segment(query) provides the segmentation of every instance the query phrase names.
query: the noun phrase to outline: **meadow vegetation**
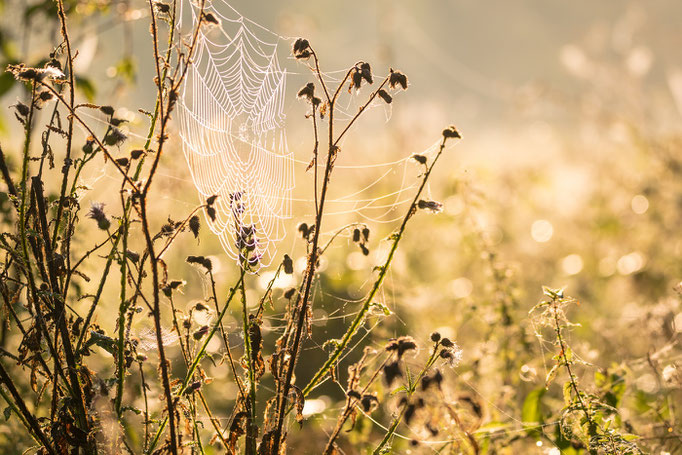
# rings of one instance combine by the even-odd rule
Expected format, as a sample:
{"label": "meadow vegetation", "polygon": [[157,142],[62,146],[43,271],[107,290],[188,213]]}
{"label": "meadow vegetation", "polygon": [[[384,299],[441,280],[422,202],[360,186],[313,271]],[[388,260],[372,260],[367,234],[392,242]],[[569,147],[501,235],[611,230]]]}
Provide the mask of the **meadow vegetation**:
{"label": "meadow vegetation", "polygon": [[[80,2],[60,0],[22,5],[27,35],[41,24],[55,33],[34,32],[53,49],[40,58],[21,62],[12,31],[0,33],[0,96],[9,113],[1,140],[0,251],[0,393],[3,403],[0,449],[3,453],[234,453],[259,454],[302,453],[604,454],[681,453],[682,429],[677,413],[682,402],[681,310],[681,137],[604,111],[584,120],[600,127],[617,125],[619,162],[590,162],[591,183],[571,211],[550,201],[535,207],[535,195],[563,182],[562,166],[529,166],[489,178],[450,171],[462,137],[455,126],[432,125],[437,147],[429,153],[408,150],[416,183],[409,202],[390,231],[359,219],[341,228],[325,224],[329,188],[344,183],[335,179],[335,163],[343,156],[342,139],[354,134],[370,106],[401,103],[394,95],[408,89],[408,75],[389,67],[378,78],[369,62],[357,61],[336,84],[323,78],[325,59],[306,38],[294,40],[291,54],[303,68],[310,68],[310,81],[297,92],[310,130],[309,148],[295,152],[311,161],[304,184],[314,201],[314,218],[291,220],[298,237],[296,252],[282,250],[262,284],[251,231],[236,216],[238,262],[220,261],[199,240],[211,246],[204,220],[216,217],[215,196],[189,210],[157,205],[160,167],[181,146],[172,122],[200,28],[220,25],[208,12],[180,42],[176,33],[176,1],[151,1],[147,4],[154,78],[138,81],[132,59],[115,63],[128,84],[145,84],[157,93],[153,110],[140,110],[148,125],[144,145],[131,147],[120,105],[96,96],[98,82],[73,71],[79,54],[72,41],[86,23],[99,16],[125,15],[127,2]],[[361,102],[351,119],[335,118],[338,97],[353,91]],[[86,185],[82,175],[104,166],[117,177]],[[115,205],[91,200],[96,191],[114,194]],[[365,268],[347,265],[350,253],[364,259]],[[239,214],[240,196],[235,193],[229,204]],[[594,96],[608,95],[601,86]],[[291,286],[278,286],[284,276]]]}

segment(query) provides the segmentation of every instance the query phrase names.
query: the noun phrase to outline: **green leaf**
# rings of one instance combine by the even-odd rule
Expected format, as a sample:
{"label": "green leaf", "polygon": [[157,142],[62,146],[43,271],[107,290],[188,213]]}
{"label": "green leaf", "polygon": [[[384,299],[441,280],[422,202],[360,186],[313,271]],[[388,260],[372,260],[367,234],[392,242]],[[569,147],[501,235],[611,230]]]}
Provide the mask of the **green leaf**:
{"label": "green leaf", "polygon": [[94,100],[96,95],[96,91],[95,87],[92,82],[88,79],[80,76],[76,76],[75,79],[76,83],[76,87],[81,90],[84,95],[89,102],[94,102]]}
{"label": "green leaf", "polygon": [[527,434],[536,438],[539,439],[541,435],[541,431],[538,427],[544,423],[544,421],[541,410],[541,401],[546,391],[545,387],[540,387],[530,392],[525,398],[522,409],[522,417],[523,425],[526,430]]}
{"label": "green leaf", "polygon": [[15,77],[10,73],[6,72],[0,75],[0,97],[4,96],[13,86],[15,82]]}

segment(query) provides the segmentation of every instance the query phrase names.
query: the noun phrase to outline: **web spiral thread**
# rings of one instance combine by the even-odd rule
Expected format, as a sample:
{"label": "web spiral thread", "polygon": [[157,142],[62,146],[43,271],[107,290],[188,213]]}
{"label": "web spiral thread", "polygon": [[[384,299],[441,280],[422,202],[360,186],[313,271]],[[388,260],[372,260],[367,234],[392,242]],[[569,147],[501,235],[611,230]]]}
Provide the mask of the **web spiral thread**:
{"label": "web spiral thread", "polygon": [[[207,224],[218,237],[226,253],[240,263],[247,261],[251,271],[270,265],[278,241],[284,237],[283,220],[291,216],[291,197],[294,186],[293,157],[287,146],[283,107],[286,84],[286,71],[281,68],[277,55],[277,42],[272,44],[259,38],[257,29],[245,23],[242,17],[232,18],[219,11],[219,2],[206,1],[204,11],[219,19],[220,25],[201,27],[194,54],[180,98],[179,121],[184,153],[194,183],[202,200],[217,194],[215,219],[207,218]],[[194,2],[187,2],[191,13],[191,22],[195,27],[198,20],[199,8]]]}

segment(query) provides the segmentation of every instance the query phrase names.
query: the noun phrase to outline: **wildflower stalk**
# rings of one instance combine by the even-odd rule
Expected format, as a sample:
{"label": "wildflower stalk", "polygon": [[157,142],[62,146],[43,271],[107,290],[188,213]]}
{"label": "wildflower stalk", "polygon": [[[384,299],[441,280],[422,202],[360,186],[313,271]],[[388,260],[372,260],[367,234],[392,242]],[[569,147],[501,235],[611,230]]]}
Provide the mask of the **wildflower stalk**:
{"label": "wildflower stalk", "polygon": [[56,454],[57,453],[50,443],[49,440],[42,430],[39,423],[36,418],[28,409],[23,399],[14,384],[9,374],[5,369],[1,362],[0,364],[0,382],[4,383],[12,397],[14,401],[15,406],[12,406],[11,400],[6,395],[4,391],[2,391],[2,396],[13,409],[19,408],[18,409],[23,417],[21,422],[26,422],[30,430],[50,454]]}
{"label": "wildflower stalk", "polygon": [[337,362],[363,322],[366,315],[372,306],[373,300],[380,288],[386,276],[396,251],[404,233],[408,222],[417,209],[417,205],[419,200],[433,169],[444,150],[447,139],[448,138],[444,137],[438,152],[422,178],[422,182],[404,218],[398,231],[390,236],[393,241],[386,260],[383,265],[378,267],[379,274],[363,303],[362,307],[351,324],[342,337],[327,360],[308,383],[303,390],[303,395],[306,396],[314,389],[323,382],[327,375]]}
{"label": "wildflower stalk", "polygon": [[[408,381],[408,385],[405,389],[408,397],[413,395],[421,379],[436,361],[439,355],[439,350],[440,344],[437,342],[428,360],[415,379]],[[398,415],[393,420],[382,440],[373,452],[373,455],[379,455],[382,453],[383,449],[395,432],[403,417],[408,406],[407,405],[403,405]]]}
{"label": "wildflower stalk", "polygon": [[[247,410],[249,417],[247,424],[246,445],[246,455],[255,455],[256,451],[256,440],[258,428],[255,421],[256,415],[256,376],[254,368],[252,352],[253,348],[251,344],[249,315],[248,313],[244,280],[242,279],[240,285],[240,290],[242,307],[243,325],[243,332],[245,351],[244,355],[248,367],[249,389],[248,403]],[[246,264],[242,264],[242,275]]]}
{"label": "wildflower stalk", "polygon": [[[223,308],[218,315],[216,323],[212,325],[205,337],[204,341],[190,366],[180,387],[177,391],[176,396],[182,396],[189,384],[196,370],[206,351],[208,345],[220,325],[223,318],[227,311],[229,304],[232,300],[238,289],[240,289],[244,280],[245,270],[241,267],[240,277],[234,287],[232,287]],[[147,449],[146,453],[151,454],[158,443],[160,437],[163,432],[168,421],[168,416],[160,424],[155,436]]]}

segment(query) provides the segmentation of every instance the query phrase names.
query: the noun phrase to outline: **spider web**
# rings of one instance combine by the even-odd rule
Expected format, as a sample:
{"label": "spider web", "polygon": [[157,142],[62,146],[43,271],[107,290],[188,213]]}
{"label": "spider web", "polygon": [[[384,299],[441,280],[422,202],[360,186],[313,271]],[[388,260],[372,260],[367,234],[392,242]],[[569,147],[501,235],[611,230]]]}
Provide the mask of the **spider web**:
{"label": "spider web", "polygon": [[[232,18],[222,15],[209,0],[203,9],[221,21],[219,26],[201,26],[195,49],[195,54],[180,96],[179,123],[185,157],[195,186],[203,199],[217,194],[214,217],[207,216],[208,226],[219,238],[226,253],[241,262],[247,259],[253,271],[270,264],[278,241],[284,237],[283,220],[291,216],[291,195],[294,187],[293,154],[288,150],[284,122],[283,104],[286,86],[286,71],[281,69],[277,56],[277,43],[269,44],[256,35],[257,30],[244,23],[243,17]],[[192,25],[198,22],[199,7],[189,1]]]}

